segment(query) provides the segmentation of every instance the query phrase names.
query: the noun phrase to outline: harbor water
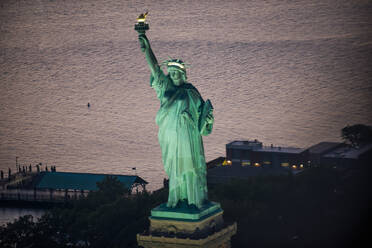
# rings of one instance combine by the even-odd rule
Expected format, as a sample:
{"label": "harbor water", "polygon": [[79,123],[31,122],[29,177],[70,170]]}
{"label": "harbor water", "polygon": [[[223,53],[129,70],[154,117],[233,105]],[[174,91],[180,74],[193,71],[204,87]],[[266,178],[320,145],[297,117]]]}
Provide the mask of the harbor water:
{"label": "harbor water", "polygon": [[171,57],[182,59],[191,66],[187,71],[188,81],[197,87],[204,99],[210,99],[214,107],[215,123],[213,133],[203,139],[207,161],[225,155],[225,144],[236,139],[257,139],[268,145],[306,147],[322,141],[341,141],[340,130],[347,125],[359,123],[372,125],[372,2],[368,0],[304,0],[282,1],[277,0],[183,1],[65,0],[1,1],[0,14],[0,167],[7,174],[9,167],[15,172],[16,156],[21,166],[35,165],[40,162],[45,166],[56,166],[58,171],[123,174],[137,174],[150,183],[147,187],[151,190],[161,187],[165,176],[162,165],[155,118],[159,105],[155,92],[149,85],[150,72],[139,46],[134,24],[138,15],[147,9],[150,28],[147,34],[159,62]]}

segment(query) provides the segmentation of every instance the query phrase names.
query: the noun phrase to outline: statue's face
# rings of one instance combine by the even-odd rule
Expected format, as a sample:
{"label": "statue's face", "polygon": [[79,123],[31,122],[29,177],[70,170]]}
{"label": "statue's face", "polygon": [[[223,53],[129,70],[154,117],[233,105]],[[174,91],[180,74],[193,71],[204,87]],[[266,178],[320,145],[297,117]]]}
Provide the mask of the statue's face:
{"label": "statue's face", "polygon": [[172,68],[169,68],[168,71],[172,80],[174,84],[174,85],[179,86],[183,84],[184,83],[182,75],[182,72],[180,70]]}

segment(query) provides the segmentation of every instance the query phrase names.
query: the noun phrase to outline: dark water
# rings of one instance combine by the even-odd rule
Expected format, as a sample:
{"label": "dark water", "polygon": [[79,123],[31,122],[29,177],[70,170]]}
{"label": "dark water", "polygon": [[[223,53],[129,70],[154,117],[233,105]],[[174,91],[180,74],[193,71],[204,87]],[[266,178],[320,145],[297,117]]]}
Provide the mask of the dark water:
{"label": "dark water", "polygon": [[148,36],[159,61],[169,56],[183,59],[192,66],[188,71],[188,78],[199,90],[205,99],[210,98],[215,108],[215,124],[213,133],[204,139],[207,160],[223,155],[226,143],[235,139],[258,139],[268,144],[305,147],[321,141],[340,141],[340,129],[349,124],[362,123],[372,125],[372,20],[372,1],[363,0],[345,1],[340,0],[288,1],[146,1],[44,0],[22,1],[1,1],[0,21],[0,169],[15,168],[15,157],[23,165],[40,163],[57,166],[57,170],[64,171],[133,174],[132,167],[137,167],[137,174],[150,182],[149,189],[159,188],[165,175],[162,167],[155,118],[159,105],[155,93],[149,86],[149,70],[139,48],[136,33],[133,28],[137,15],[146,9],[150,11],[148,18],[150,25]]}

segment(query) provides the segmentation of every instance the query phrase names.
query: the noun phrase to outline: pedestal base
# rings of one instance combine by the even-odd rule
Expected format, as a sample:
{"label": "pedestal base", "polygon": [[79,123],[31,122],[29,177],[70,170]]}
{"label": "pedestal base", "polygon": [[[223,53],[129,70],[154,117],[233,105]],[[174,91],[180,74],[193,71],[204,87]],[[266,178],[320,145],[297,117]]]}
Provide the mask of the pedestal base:
{"label": "pedestal base", "polygon": [[174,248],[183,247],[197,247],[214,248],[218,247],[222,248],[226,248],[230,247],[230,239],[236,232],[237,228],[236,223],[229,225],[224,224],[223,217],[223,212],[218,203],[210,202],[200,209],[180,208],[168,208],[163,204],[157,207],[152,210],[152,216],[149,217],[150,223],[150,227],[148,233],[137,234],[137,239],[139,247],[150,248],[170,247]]}
{"label": "pedestal base", "polygon": [[139,247],[148,248],[231,248],[230,240],[232,235],[236,234],[237,228],[236,223],[231,225],[224,228],[219,231],[212,234],[204,238],[198,239],[191,239],[188,237],[184,238],[174,237],[155,236],[148,234],[137,234],[137,240]]}

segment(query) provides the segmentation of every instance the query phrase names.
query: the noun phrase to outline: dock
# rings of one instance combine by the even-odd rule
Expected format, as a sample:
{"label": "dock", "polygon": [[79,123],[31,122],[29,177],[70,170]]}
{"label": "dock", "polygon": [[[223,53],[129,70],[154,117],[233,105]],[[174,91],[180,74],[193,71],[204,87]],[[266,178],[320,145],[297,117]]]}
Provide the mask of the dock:
{"label": "dock", "polygon": [[11,201],[41,203],[62,203],[86,197],[90,192],[98,190],[97,183],[101,181],[107,176],[116,177],[128,190],[129,195],[135,192],[143,191],[148,183],[140,177],[135,175],[103,174],[86,173],[64,172],[49,171],[35,172],[18,172],[7,178],[3,178],[0,182],[0,202],[7,202]]}

